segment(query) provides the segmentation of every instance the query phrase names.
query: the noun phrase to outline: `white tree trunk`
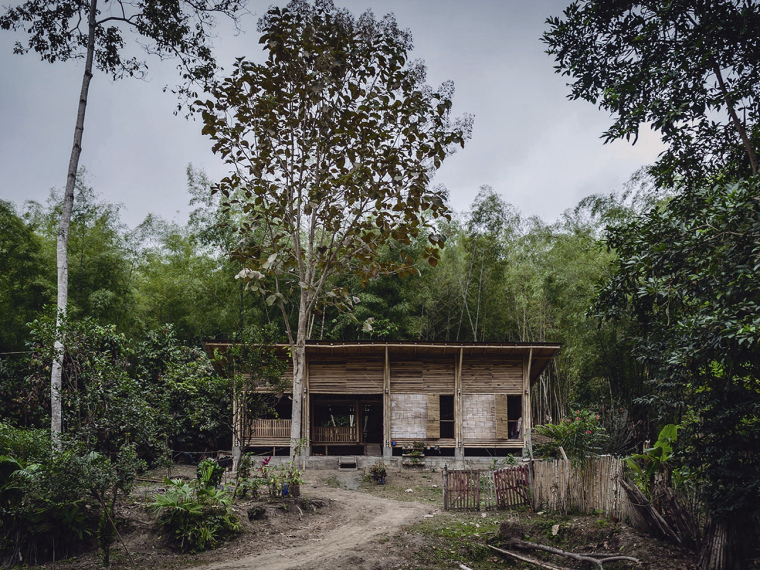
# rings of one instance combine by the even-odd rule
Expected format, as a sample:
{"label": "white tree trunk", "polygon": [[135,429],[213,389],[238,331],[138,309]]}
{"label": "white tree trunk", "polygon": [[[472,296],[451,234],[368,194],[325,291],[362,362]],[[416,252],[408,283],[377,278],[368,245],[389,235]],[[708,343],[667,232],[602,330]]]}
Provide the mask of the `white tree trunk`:
{"label": "white tree trunk", "polygon": [[298,323],[296,335],[296,345],[293,354],[293,377],[290,454],[291,458],[295,458],[296,450],[302,437],[302,413],[305,367],[306,360],[305,355],[305,344],[307,336],[308,313],[307,315],[308,304],[305,297],[306,293],[302,290],[298,316]]}
{"label": "white tree trunk", "polygon": [[62,214],[57,240],[57,260],[58,278],[56,330],[58,334],[55,343],[55,356],[52,364],[51,381],[51,430],[54,442],[58,442],[62,427],[61,383],[64,346],[60,331],[62,320],[65,316],[68,297],[68,260],[67,249],[71,216],[74,199],[74,192],[80,156],[88,94],[92,73],[95,38],[97,0],[91,0],[88,18],[88,43],[85,67],[82,82],[73,142],[63,203]]}

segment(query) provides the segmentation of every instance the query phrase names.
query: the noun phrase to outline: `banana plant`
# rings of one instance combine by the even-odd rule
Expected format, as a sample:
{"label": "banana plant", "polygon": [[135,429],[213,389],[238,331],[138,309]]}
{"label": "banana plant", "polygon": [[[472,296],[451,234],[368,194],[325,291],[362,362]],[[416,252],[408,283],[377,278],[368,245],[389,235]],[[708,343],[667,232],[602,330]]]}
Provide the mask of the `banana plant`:
{"label": "banana plant", "polygon": [[641,454],[634,454],[625,459],[632,472],[634,481],[639,488],[649,496],[651,495],[652,482],[656,473],[661,472],[664,466],[673,455],[673,445],[677,438],[678,429],[681,427],[674,424],[669,424],[663,427],[653,447],[648,448]]}

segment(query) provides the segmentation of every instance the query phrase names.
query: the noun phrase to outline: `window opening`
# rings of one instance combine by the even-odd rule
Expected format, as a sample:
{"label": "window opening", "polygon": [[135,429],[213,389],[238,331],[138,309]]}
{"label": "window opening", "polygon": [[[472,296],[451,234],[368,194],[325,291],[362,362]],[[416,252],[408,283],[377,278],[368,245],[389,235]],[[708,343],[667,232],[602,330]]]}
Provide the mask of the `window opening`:
{"label": "window opening", "polygon": [[454,439],[454,434],[455,419],[454,412],[454,395],[440,395],[440,438]]}

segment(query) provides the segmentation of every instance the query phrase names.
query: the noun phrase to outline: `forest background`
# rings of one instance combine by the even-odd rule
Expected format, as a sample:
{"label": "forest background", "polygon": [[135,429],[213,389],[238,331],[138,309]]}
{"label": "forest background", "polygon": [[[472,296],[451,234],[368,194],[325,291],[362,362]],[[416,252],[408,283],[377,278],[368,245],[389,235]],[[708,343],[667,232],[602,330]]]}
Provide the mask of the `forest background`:
{"label": "forest background", "polygon": [[[632,356],[622,323],[601,323],[586,314],[600,282],[609,279],[614,252],[609,252],[601,236],[607,224],[633,217],[658,197],[642,172],[620,193],[590,196],[551,224],[537,217],[525,217],[492,188],[484,185],[469,210],[441,223],[437,230],[447,239],[439,264],[432,268],[422,256],[428,235],[424,233],[406,249],[415,261],[416,274],[403,278],[393,275],[379,277],[364,289],[350,274],[336,278],[361,300],[350,314],[329,306],[321,308],[310,323],[311,339],[513,342],[562,342],[563,350],[536,387],[534,412],[539,423],[561,419],[572,405],[629,413],[644,389],[642,373]],[[243,267],[227,255],[236,238],[233,230],[223,224],[218,198],[211,195],[209,178],[191,165],[187,167],[188,199],[193,209],[187,224],[181,225],[150,214],[137,228],[129,228],[120,219],[120,205],[103,202],[80,171],[70,237],[70,319],[111,329],[143,354],[162,346],[164,359],[179,350],[172,358],[195,363],[196,382],[213,383],[213,374],[199,342],[203,339],[226,339],[245,328],[269,325],[284,332],[281,312],[234,278]],[[62,193],[52,190],[47,204],[0,202],[0,220],[3,255],[0,277],[0,366],[1,416],[22,427],[44,427],[50,400],[44,362],[38,362],[33,349],[42,339],[42,324],[54,317],[56,274],[54,253]],[[210,420],[217,412],[202,408],[219,404],[198,399],[192,402],[195,418],[177,438],[196,447],[229,448],[228,422]],[[30,360],[40,366],[34,390],[22,389],[29,378]],[[141,383],[166,382],[167,373],[154,372]],[[192,382],[189,369],[176,382]],[[648,413],[642,408],[635,417],[646,420]],[[145,370],[135,363],[131,373]]]}

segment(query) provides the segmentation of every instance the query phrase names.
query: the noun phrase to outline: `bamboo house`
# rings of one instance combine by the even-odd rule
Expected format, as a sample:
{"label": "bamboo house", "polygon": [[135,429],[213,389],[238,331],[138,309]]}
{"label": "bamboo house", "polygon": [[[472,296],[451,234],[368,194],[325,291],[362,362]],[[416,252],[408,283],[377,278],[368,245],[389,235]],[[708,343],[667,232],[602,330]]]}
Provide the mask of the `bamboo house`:
{"label": "bamboo house", "polygon": [[[557,343],[453,343],[356,341],[349,342],[310,341],[306,345],[302,431],[301,437],[308,441],[308,455],[362,455],[390,457],[411,446],[423,446],[445,456],[505,455],[523,449],[531,424],[530,388],[560,349]],[[234,443],[235,447],[284,453],[291,443],[291,394],[282,394],[271,417],[256,418],[246,424],[247,428]],[[205,343],[207,352],[224,351],[230,343],[210,341]],[[286,358],[288,345],[277,345],[276,349]],[[292,379],[292,365],[283,374]]]}

